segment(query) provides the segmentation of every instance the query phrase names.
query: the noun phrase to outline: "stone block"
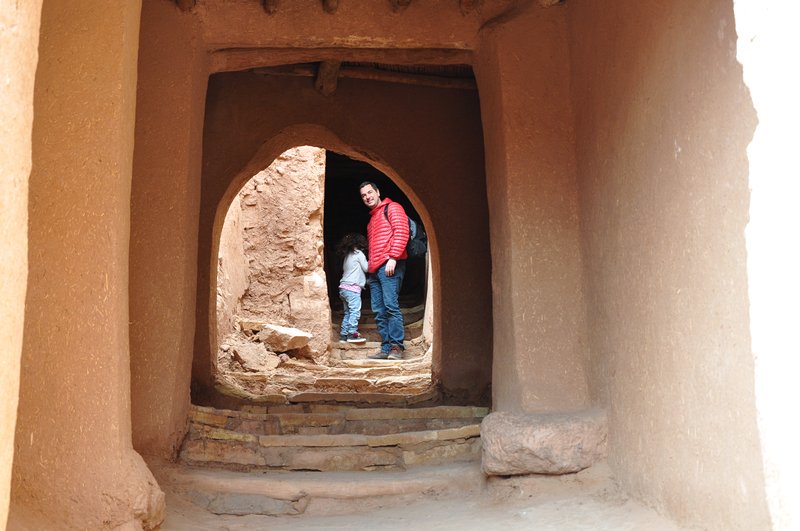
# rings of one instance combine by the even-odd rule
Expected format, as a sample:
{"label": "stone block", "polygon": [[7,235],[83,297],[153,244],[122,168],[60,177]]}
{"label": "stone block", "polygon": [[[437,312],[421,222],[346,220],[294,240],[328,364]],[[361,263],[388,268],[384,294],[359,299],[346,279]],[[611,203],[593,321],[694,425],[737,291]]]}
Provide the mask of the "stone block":
{"label": "stone block", "polygon": [[190,419],[195,422],[201,424],[219,427],[222,428],[226,427],[229,418],[227,415],[199,410],[190,410]]}
{"label": "stone block", "polygon": [[264,324],[258,334],[259,340],[265,345],[267,349],[273,352],[280,353],[301,348],[307,345],[312,338],[312,334],[299,329],[271,324]]}
{"label": "stone block", "polygon": [[432,443],[428,442],[422,444],[405,446],[402,449],[403,464],[407,467],[433,465],[456,462],[467,462],[478,461],[480,457],[481,442],[479,438],[470,438],[472,439]]}
{"label": "stone block", "polygon": [[262,448],[262,454],[269,466],[292,470],[344,471],[367,470],[377,467],[391,467],[400,465],[401,453],[397,448],[382,448],[378,449],[366,447],[360,448],[276,448]]}
{"label": "stone block", "polygon": [[235,431],[213,428],[206,431],[205,436],[210,439],[248,443],[256,443],[258,440],[258,436],[248,433],[243,433]]}
{"label": "stone block", "polygon": [[337,447],[360,446],[367,446],[367,436],[356,434],[338,434],[336,435],[295,435],[263,436],[259,437],[259,444],[264,447],[286,447],[295,446],[318,447]]}
{"label": "stone block", "polygon": [[605,412],[600,410],[583,411],[564,413],[516,414],[502,412],[491,413],[483,421],[480,432],[483,447],[482,466],[484,473],[488,475],[561,474],[578,472],[607,457],[607,424]]}

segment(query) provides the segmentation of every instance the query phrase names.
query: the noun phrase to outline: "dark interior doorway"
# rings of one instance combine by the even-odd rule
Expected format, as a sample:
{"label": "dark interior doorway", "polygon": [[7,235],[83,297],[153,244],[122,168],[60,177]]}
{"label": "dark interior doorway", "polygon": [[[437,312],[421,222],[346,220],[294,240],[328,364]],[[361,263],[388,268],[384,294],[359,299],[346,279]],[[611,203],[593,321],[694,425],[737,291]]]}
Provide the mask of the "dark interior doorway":
{"label": "dark interior doorway", "polygon": [[[359,193],[359,184],[364,181],[372,181],[378,186],[382,198],[388,197],[402,205],[409,216],[422,226],[421,218],[409,199],[390,178],[369,164],[331,151],[327,151],[326,160],[324,211],[324,255],[329,299],[334,312],[341,310],[341,304],[338,293],[338,284],[342,270],[341,259],[335,255],[335,248],[341,237],[350,232],[363,233],[366,237],[366,227],[369,220],[369,212],[362,202]],[[410,309],[425,305],[427,281],[426,258],[408,259],[406,273],[400,295],[400,305],[402,309]],[[370,309],[368,291],[364,291],[364,310]]]}

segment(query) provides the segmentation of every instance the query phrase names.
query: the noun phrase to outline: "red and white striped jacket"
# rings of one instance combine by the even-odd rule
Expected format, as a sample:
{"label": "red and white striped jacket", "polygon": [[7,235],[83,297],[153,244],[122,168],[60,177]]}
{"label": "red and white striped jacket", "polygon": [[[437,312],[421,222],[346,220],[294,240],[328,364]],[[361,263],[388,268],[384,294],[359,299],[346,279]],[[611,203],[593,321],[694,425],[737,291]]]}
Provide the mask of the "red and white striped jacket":
{"label": "red and white striped jacket", "polygon": [[[368,273],[374,273],[387,261],[391,258],[398,260],[407,260],[406,246],[409,238],[409,226],[407,216],[402,206],[386,197],[374,208],[370,212],[371,217],[367,227],[367,236],[369,248],[368,253]],[[384,213],[385,206],[388,205],[388,220]]]}

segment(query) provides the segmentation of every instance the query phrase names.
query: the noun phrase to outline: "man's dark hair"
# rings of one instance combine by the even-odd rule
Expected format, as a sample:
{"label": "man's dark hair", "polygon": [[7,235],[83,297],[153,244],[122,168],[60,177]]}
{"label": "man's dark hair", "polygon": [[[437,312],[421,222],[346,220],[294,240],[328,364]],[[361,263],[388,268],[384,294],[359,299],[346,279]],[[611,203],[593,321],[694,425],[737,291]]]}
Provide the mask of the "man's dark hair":
{"label": "man's dark hair", "polygon": [[370,181],[364,181],[359,185],[358,189],[360,190],[364,187],[366,186],[370,186],[375,190],[377,191],[378,189],[377,185],[374,182]]}

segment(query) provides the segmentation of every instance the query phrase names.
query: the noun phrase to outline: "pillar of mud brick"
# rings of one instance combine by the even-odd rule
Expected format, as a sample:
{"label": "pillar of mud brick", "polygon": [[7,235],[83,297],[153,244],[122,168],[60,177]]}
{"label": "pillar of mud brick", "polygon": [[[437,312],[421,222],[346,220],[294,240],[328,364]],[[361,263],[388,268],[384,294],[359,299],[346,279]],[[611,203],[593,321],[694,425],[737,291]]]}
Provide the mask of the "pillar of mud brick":
{"label": "pillar of mud brick", "polygon": [[199,26],[196,17],[170,2],[148,0],[142,7],[137,96],[135,145],[131,205],[131,253],[130,258],[132,413],[134,447],[143,454],[172,458],[184,434],[190,399],[189,394],[193,345],[197,264],[197,233],[203,114],[207,77],[205,65],[206,54],[198,43]]}
{"label": "pillar of mud brick", "polygon": [[128,342],[128,263],[130,192],[140,3],[136,2],[111,3],[95,0],[79,3],[45,2],[42,8],[39,59],[34,92],[33,160],[30,181],[29,230],[29,287],[27,292],[11,500],[12,527],[96,529],[132,526],[154,527],[163,519],[164,497],[142,459],[132,448],[130,413],[130,364]]}
{"label": "pillar of mud brick", "polygon": [[[569,8],[578,172],[592,363],[590,382],[593,399],[609,408],[609,463],[616,478],[629,493],[673,517],[680,525],[708,529],[769,529],[754,389],[754,359],[748,319],[748,278],[745,236],[749,213],[748,148],[757,119],[736,58],[736,32],[731,0],[706,1],[701,11],[692,0],[672,1],[667,14],[658,0],[646,0],[625,6],[587,2]],[[770,260],[768,275],[774,276],[780,269]]]}
{"label": "pillar of mud brick", "polygon": [[581,408],[588,400],[586,377],[587,338],[581,271],[574,149],[573,119],[569,99],[569,71],[565,11],[561,6],[545,9],[533,2],[518,17],[506,23],[490,25],[482,31],[475,71],[480,90],[486,154],[487,190],[490,213],[494,315],[493,406],[496,410],[517,411]]}
{"label": "pillar of mud brick", "polygon": [[14,6],[10,3],[0,4],[0,24],[17,29],[13,32],[0,31],[0,70],[8,75],[0,91],[0,150],[0,240],[3,244],[0,248],[0,314],[0,383],[4,398],[0,407],[0,527],[6,524],[8,509],[15,423],[17,415],[20,363],[23,335],[24,308],[27,278],[27,219],[28,181],[31,168],[31,131],[33,119],[33,89],[38,55],[37,51],[41,8],[41,0]]}

